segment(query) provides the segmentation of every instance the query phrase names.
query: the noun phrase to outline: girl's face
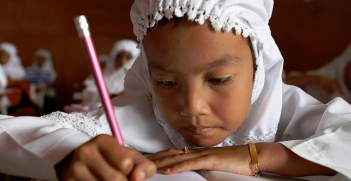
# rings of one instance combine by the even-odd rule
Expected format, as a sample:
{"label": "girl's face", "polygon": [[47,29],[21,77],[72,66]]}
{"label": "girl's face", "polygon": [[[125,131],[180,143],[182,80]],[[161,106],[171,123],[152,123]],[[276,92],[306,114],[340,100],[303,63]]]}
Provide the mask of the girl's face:
{"label": "girl's face", "polygon": [[222,32],[214,31],[208,22],[201,26],[196,23],[187,21],[184,17],[177,22],[171,20],[163,25],[159,24],[151,29],[143,41],[148,60],[151,77],[156,98],[162,113],[170,125],[186,139],[197,146],[208,147],[216,145],[222,142],[234,131],[239,127],[244,120],[249,110],[253,85],[253,59],[248,40],[239,35],[235,35],[234,32]]}
{"label": "girl's face", "polygon": [[126,52],[122,52],[118,54],[117,53],[115,60],[115,68],[118,68],[124,65],[130,60],[132,59],[132,55],[130,53]]}
{"label": "girl's face", "polygon": [[46,60],[46,58],[42,56],[37,56],[36,62],[38,67],[42,67],[42,66]]}
{"label": "girl's face", "polygon": [[5,51],[1,50],[0,53],[0,62],[2,65],[6,65],[9,61],[10,59],[10,55]]}

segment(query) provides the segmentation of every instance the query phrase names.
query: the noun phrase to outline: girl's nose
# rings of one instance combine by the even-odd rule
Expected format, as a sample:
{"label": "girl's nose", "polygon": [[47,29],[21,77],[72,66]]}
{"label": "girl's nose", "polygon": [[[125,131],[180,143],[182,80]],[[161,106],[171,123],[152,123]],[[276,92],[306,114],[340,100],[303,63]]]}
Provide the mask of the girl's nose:
{"label": "girl's nose", "polygon": [[193,117],[204,115],[209,115],[211,111],[210,107],[208,104],[208,95],[207,97],[206,92],[201,86],[195,87],[196,86],[192,86],[187,88],[187,90],[184,90],[182,95],[183,95],[181,99],[183,103],[180,105],[182,106],[180,114],[184,116],[195,116]]}

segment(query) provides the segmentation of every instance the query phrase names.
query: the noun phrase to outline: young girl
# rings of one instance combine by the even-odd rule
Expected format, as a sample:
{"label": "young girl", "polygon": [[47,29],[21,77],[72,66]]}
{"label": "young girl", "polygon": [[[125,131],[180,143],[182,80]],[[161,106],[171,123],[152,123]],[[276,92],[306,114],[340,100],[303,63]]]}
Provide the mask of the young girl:
{"label": "young girl", "polygon": [[[272,12],[273,0],[148,0],[136,0],[130,11],[135,33],[139,38],[142,57],[137,59],[125,78],[126,96],[116,97],[113,102],[126,147],[120,146],[114,138],[104,135],[100,135],[88,141],[88,139],[102,133],[109,133],[105,116],[100,108],[88,115],[56,113],[40,118],[8,118],[1,121],[2,139],[17,153],[1,151],[1,161],[10,165],[5,168],[0,166],[1,172],[55,180],[56,176],[63,180],[140,180],[152,176],[159,167],[169,174],[190,170],[217,170],[247,175],[257,174],[261,171],[290,176],[315,175],[333,175],[339,172],[350,178],[351,105],[338,98],[326,105],[319,102],[296,87],[283,84],[281,74],[283,66],[283,59],[270,33],[268,22]],[[154,154],[147,159],[137,151]],[[21,126],[13,125],[22,122]],[[73,130],[80,130],[82,134]]]}

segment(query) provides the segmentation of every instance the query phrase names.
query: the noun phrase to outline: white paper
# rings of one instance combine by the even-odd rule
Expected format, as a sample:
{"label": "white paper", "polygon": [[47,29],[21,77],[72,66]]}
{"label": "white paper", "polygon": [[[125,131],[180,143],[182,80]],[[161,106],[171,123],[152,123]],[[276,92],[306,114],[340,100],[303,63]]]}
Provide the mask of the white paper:
{"label": "white paper", "polygon": [[202,176],[197,173],[193,171],[182,172],[180,173],[170,175],[166,175],[161,172],[163,171],[158,171],[154,176],[150,178],[145,180],[146,181],[206,181],[206,179],[202,177]]}

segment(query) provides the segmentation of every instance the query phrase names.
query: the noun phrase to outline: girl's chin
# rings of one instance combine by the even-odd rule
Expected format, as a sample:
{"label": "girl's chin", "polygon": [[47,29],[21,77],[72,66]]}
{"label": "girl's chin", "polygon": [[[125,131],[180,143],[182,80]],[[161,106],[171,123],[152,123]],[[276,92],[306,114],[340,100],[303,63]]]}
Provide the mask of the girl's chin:
{"label": "girl's chin", "polygon": [[196,146],[201,147],[212,147],[217,145],[221,143],[226,139],[219,139],[219,137],[210,137],[198,136],[194,135],[189,137],[189,135],[186,136],[184,135],[182,136],[189,142]]}

